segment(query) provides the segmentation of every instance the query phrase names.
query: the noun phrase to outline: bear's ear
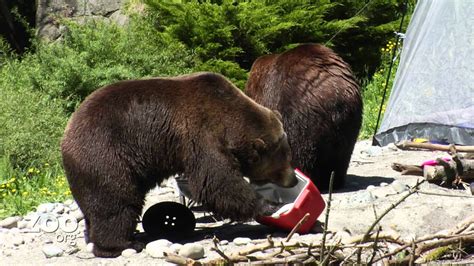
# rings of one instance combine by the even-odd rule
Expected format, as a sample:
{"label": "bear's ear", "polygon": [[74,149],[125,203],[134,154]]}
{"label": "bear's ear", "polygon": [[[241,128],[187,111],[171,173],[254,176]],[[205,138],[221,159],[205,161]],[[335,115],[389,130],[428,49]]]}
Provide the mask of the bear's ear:
{"label": "bear's ear", "polygon": [[256,151],[260,153],[262,151],[266,150],[267,146],[265,142],[260,138],[257,138],[252,141],[252,146]]}
{"label": "bear's ear", "polygon": [[281,123],[282,121],[282,116],[280,112],[276,110],[272,110],[273,112],[277,117],[280,121]]}

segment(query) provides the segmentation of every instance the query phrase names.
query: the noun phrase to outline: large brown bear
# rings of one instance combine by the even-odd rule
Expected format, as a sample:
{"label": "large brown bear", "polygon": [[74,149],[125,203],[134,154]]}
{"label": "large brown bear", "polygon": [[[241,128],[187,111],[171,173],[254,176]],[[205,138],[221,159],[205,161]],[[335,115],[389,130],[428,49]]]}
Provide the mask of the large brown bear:
{"label": "large brown bear", "polygon": [[293,166],[300,168],[311,177],[315,184],[321,189],[327,190],[331,172],[335,171],[334,188],[340,188],[345,184],[345,179],[351,156],[361,126],[363,106],[359,87],[348,65],[330,49],[321,45],[313,44],[304,44],[281,54],[266,55],[259,58],[253,64],[246,87],[246,93],[257,102],[273,110],[278,110],[282,115],[284,128],[287,133],[293,159]]}
{"label": "large brown bear", "polygon": [[245,176],[255,183],[273,182],[282,186],[293,186],[297,182],[290,164],[291,156],[286,136],[278,116],[272,111],[256,103],[220,75],[209,73],[200,73],[174,78],[161,78],[118,82],[97,90],[87,98],[73,115],[65,131],[61,146],[64,166],[72,194],[85,216],[86,228],[86,239],[94,243],[94,255],[102,257],[114,257],[119,255],[123,249],[132,248],[140,251],[144,245],[134,241],[133,233],[143,206],[145,193],[169,176],[182,173],[189,178],[189,185],[193,198],[218,215],[236,220],[247,220],[263,214],[272,206],[261,199],[243,178]]}

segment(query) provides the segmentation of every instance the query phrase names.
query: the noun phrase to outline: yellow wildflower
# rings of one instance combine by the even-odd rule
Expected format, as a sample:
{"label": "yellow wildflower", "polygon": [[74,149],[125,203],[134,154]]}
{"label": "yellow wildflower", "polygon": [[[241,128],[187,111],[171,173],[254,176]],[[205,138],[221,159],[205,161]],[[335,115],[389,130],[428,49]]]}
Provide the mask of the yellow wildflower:
{"label": "yellow wildflower", "polygon": [[33,173],[35,169],[33,168],[29,168],[28,171],[29,174]]}
{"label": "yellow wildflower", "polygon": [[25,190],[22,194],[23,196],[27,196],[28,194],[27,190],[26,192]]}
{"label": "yellow wildflower", "polygon": [[11,192],[14,193],[16,192],[16,189],[12,189]]}

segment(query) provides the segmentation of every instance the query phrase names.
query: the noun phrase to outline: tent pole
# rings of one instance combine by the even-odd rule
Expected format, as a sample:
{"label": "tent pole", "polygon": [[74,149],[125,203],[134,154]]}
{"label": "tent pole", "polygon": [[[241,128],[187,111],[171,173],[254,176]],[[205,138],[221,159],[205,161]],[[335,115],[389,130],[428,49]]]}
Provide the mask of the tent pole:
{"label": "tent pole", "polygon": [[402,29],[404,20],[407,10],[407,0],[405,0],[402,7],[402,16],[399,27],[398,32],[396,32],[396,39],[394,48],[392,49],[392,53],[391,60],[390,64],[385,83],[385,86],[383,92],[382,100],[379,108],[378,115],[375,128],[374,129],[372,140],[372,146],[378,145],[378,143],[375,138],[378,129],[382,111],[383,106],[386,96],[388,85],[390,80],[391,72],[393,67],[394,61],[398,47],[399,39],[400,41],[400,35],[397,33],[400,33]]}

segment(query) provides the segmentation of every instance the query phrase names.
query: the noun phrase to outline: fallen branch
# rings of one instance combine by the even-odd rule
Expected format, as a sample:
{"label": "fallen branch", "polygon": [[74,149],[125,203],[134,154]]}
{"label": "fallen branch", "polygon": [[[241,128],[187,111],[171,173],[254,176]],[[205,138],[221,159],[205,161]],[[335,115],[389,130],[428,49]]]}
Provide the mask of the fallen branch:
{"label": "fallen branch", "polygon": [[333,184],[335,173],[333,170],[331,173],[329,187],[329,196],[326,208],[325,219],[322,241],[321,242],[320,261],[321,265],[324,259],[325,249],[325,245],[328,228],[329,217],[331,206],[332,196]]}
{"label": "fallen branch", "polygon": [[[419,143],[408,141],[404,141],[394,144],[399,148],[403,150],[409,149],[411,148],[424,149],[433,150],[446,151],[450,151],[450,146],[452,145],[446,145],[427,143]],[[465,152],[474,153],[474,146],[459,146],[453,145],[458,152]]]}
{"label": "fallen branch", "polygon": [[198,261],[196,261],[192,259],[177,255],[173,253],[168,253],[164,252],[165,258],[166,261],[172,263],[180,265],[185,265],[194,266],[203,265]]}
{"label": "fallen branch", "polygon": [[[419,187],[425,180],[420,181],[418,180],[416,184],[411,188],[409,192],[398,201],[385,210],[372,224],[363,236],[360,242],[358,243],[363,243],[367,241],[372,233],[372,232],[375,227],[390,211],[394,209],[403,202],[407,198],[418,191]],[[357,264],[361,264],[361,254],[362,250],[360,247],[357,253]]]}
{"label": "fallen branch", "polygon": [[296,224],[288,235],[285,241],[286,242],[288,242],[294,234],[294,233],[298,231],[301,226],[307,221],[310,216],[309,212],[308,214],[307,212],[302,219]]}

